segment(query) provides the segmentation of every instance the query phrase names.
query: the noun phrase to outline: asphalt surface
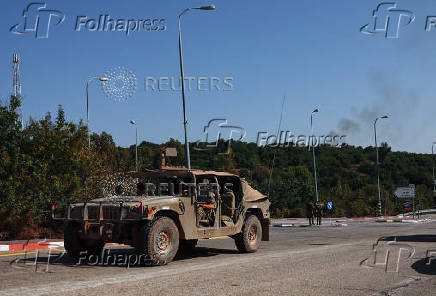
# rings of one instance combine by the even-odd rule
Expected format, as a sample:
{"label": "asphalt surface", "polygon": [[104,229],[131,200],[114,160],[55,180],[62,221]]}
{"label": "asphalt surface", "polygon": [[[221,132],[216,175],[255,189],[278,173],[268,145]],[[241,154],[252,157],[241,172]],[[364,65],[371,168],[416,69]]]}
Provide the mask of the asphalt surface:
{"label": "asphalt surface", "polygon": [[[6,252],[0,252],[0,295],[106,295],[273,295],[436,295],[436,222],[418,224],[396,223],[353,222],[344,227],[303,227],[271,228],[271,242],[262,242],[260,250],[253,254],[238,254],[231,238],[202,240],[192,254],[181,255],[173,262],[166,266],[158,267],[130,266],[120,263],[116,266],[101,265],[95,266],[83,265],[77,266],[66,256],[53,255],[63,253],[54,251],[47,265],[47,251],[10,254]],[[125,246],[110,247],[111,254],[118,254],[122,256],[135,255],[135,251]],[[39,258],[35,265],[35,255]]]}

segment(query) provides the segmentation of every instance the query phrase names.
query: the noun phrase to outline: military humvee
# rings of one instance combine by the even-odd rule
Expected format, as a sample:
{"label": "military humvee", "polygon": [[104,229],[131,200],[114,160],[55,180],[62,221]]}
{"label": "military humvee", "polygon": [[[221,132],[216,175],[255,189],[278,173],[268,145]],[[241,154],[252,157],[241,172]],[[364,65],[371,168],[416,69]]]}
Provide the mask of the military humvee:
{"label": "military humvee", "polygon": [[52,214],[54,219],[64,219],[68,222],[64,235],[65,248],[71,257],[78,259],[82,252],[101,254],[106,242],[112,242],[130,245],[149,258],[152,264],[163,265],[172,261],[178,251],[188,250],[194,247],[199,239],[204,239],[220,236],[229,236],[234,239],[237,249],[242,252],[256,252],[261,241],[269,241],[270,203],[267,197],[251,187],[245,180],[234,174],[222,172],[179,169],[162,169],[128,174],[136,184],[136,193],[124,195],[122,185],[117,185],[113,196],[89,201],[68,204],[61,218],[53,205]]}

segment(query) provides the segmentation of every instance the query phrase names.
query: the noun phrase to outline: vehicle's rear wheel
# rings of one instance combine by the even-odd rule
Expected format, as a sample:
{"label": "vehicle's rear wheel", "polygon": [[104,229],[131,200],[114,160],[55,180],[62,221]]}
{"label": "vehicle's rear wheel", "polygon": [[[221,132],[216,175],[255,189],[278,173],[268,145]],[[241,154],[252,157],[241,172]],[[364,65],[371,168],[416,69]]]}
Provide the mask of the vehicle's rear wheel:
{"label": "vehicle's rear wheel", "polygon": [[243,226],[241,232],[234,237],[236,246],[240,252],[249,253],[255,252],[258,250],[260,242],[262,238],[262,229],[261,224],[257,216],[253,215],[246,216],[246,218]]}
{"label": "vehicle's rear wheel", "polygon": [[165,265],[173,260],[177,253],[179,246],[179,234],[177,226],[171,218],[165,217],[156,217],[154,220],[146,224],[141,228],[138,240],[138,248],[141,252],[145,253],[147,257],[147,261],[153,265]]}

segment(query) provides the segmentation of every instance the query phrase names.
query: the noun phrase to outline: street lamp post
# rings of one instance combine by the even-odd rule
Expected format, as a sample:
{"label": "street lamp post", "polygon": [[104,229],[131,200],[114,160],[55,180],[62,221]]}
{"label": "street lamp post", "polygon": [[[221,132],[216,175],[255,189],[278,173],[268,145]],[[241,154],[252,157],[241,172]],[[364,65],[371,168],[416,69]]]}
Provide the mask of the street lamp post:
{"label": "street lamp post", "polygon": [[314,176],[315,188],[316,200],[318,203],[318,193],[317,180],[316,163],[315,152],[315,148],[313,144],[314,137],[313,130],[313,115],[314,113],[318,113],[319,111],[320,110],[316,109],[311,113],[311,118],[310,122],[311,126],[311,135],[312,141],[311,139],[312,151],[313,160]]}
{"label": "street lamp post", "polygon": [[433,183],[433,194],[436,195],[436,189],[435,174],[435,170],[434,153],[434,146],[436,143],[436,142],[433,142],[432,145],[432,160],[433,164],[432,175],[433,181],[432,179]]}
{"label": "street lamp post", "polygon": [[86,87],[86,99],[87,117],[87,121],[88,139],[88,148],[90,148],[90,136],[89,115],[89,93],[88,91],[90,82],[91,82],[95,80],[99,80],[101,82],[107,82],[109,79],[106,77],[92,77],[87,80]]}
{"label": "street lamp post", "polygon": [[381,119],[387,119],[388,117],[386,114],[385,116],[379,117],[375,119],[374,124],[374,133],[376,152],[376,172],[377,176],[378,194],[378,204],[379,216],[382,216],[381,201],[381,191],[380,186],[379,167],[379,157],[377,141],[376,125],[378,120]]}
{"label": "street lamp post", "polygon": [[187,130],[187,117],[186,113],[185,92],[184,70],[183,61],[182,41],[181,28],[181,19],[184,14],[188,11],[193,9],[204,10],[214,10],[216,6],[212,5],[207,6],[197,7],[183,9],[178,18],[179,40],[179,56],[180,60],[181,82],[182,95],[183,109],[183,114],[184,134],[185,146],[186,162],[186,166],[189,171],[191,168],[190,157],[188,137]]}
{"label": "street lamp post", "polygon": [[136,172],[138,172],[138,128],[136,122],[133,120],[131,120],[130,123],[135,126],[136,130],[136,134],[135,151],[136,149],[135,156],[135,162]]}

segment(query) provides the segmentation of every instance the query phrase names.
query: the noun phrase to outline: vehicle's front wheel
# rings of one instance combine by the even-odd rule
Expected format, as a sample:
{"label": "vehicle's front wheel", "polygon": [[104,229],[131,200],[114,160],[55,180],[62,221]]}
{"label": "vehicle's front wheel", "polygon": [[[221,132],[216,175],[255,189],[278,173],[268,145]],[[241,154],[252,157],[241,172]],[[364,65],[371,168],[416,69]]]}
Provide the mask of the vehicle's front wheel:
{"label": "vehicle's front wheel", "polygon": [[258,250],[260,242],[262,238],[262,229],[261,224],[257,216],[253,215],[246,216],[246,218],[243,226],[241,232],[234,237],[236,246],[240,252],[249,253],[255,252]]}
{"label": "vehicle's front wheel", "polygon": [[138,239],[138,249],[147,256],[147,261],[153,265],[165,265],[173,260],[177,253],[179,246],[179,234],[177,226],[171,218],[165,217],[156,217],[156,218],[142,227]]}

